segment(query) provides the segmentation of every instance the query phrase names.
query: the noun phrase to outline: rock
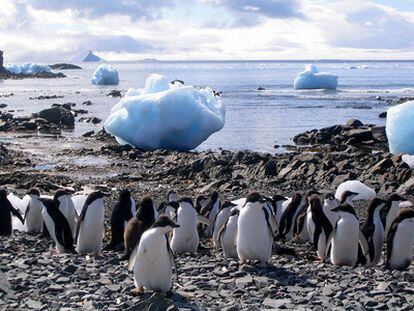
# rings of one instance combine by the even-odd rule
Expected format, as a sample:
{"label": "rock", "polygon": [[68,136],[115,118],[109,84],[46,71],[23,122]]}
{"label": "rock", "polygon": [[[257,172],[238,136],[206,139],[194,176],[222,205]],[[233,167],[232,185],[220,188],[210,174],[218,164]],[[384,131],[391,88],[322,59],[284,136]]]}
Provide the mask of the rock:
{"label": "rock", "polygon": [[169,299],[165,298],[161,295],[157,293],[153,293],[151,297],[148,298],[143,300],[139,303],[131,307],[126,309],[126,310],[131,311],[159,311],[163,310],[167,311],[178,311],[178,308],[176,308],[173,302]]}
{"label": "rock", "polygon": [[73,126],[75,121],[73,116],[69,110],[65,108],[61,107],[60,108],[56,107],[52,107],[54,108],[45,109],[34,115],[45,120],[51,123],[53,123],[59,125]]}
{"label": "rock", "polygon": [[259,87],[258,86],[257,91],[263,91],[266,89],[263,87]]}
{"label": "rock", "polygon": [[0,103],[0,109],[6,108],[8,105],[3,103]]}
{"label": "rock", "polygon": [[83,134],[82,136],[85,137],[91,137],[95,132],[92,130],[93,131],[89,131]]}
{"label": "rock", "polygon": [[97,124],[101,122],[102,120],[100,118],[94,117],[88,117],[86,118],[80,118],[79,121],[82,122]]}
{"label": "rock", "polygon": [[82,105],[84,105],[88,106],[92,105],[92,102],[89,100],[82,103]]}
{"label": "rock", "polygon": [[387,112],[385,112],[387,111],[383,112],[379,114],[379,118],[386,118],[387,116]]}
{"label": "rock", "polygon": [[357,119],[351,119],[347,121],[346,126],[349,126],[357,128],[365,125],[359,120]]}
{"label": "rock", "polygon": [[83,68],[77,65],[65,63],[59,63],[55,64],[49,65],[50,68],[54,70],[70,70],[77,69],[81,69]]}
{"label": "rock", "polygon": [[408,180],[398,188],[397,192],[401,195],[414,195],[414,177],[412,177]]}
{"label": "rock", "polygon": [[107,95],[107,96],[112,97],[122,97],[121,91],[117,90],[114,90],[110,91]]}

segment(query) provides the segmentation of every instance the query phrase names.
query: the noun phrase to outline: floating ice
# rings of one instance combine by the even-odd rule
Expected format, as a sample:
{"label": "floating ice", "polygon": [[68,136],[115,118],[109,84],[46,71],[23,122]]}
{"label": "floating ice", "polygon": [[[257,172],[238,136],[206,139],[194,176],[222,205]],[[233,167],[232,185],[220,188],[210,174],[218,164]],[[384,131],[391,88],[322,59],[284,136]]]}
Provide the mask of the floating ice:
{"label": "floating ice", "polygon": [[51,68],[47,65],[38,63],[26,63],[22,66],[14,63],[9,63],[4,66],[5,69],[10,72],[14,74],[35,74],[41,72],[51,72]]}
{"label": "floating ice", "polygon": [[326,73],[319,73],[319,69],[314,65],[308,65],[304,71],[298,74],[294,81],[294,88],[297,89],[336,89],[338,85],[338,76]]}
{"label": "floating ice", "polygon": [[155,74],[148,77],[144,88],[137,90],[129,90],[123,99],[111,109],[111,114],[105,122],[105,128],[107,132],[115,136],[120,144],[128,144],[145,150],[166,149],[172,150],[187,151],[195,148],[204,141],[212,134],[222,129],[225,122],[225,108],[219,99],[214,96],[211,88],[198,89],[193,86],[185,86],[178,84],[170,85],[164,76]]}
{"label": "floating ice", "polygon": [[376,194],[375,190],[372,189],[359,181],[355,180],[350,180],[340,184],[336,191],[335,196],[336,199],[340,200],[342,193],[348,190],[354,192],[358,193],[358,195],[353,199],[358,200],[370,200],[375,198]]}
{"label": "floating ice", "polygon": [[100,65],[95,71],[93,74],[92,79],[92,84],[99,85],[115,85],[119,84],[119,77],[118,72],[116,69],[109,65]]}
{"label": "floating ice", "polygon": [[386,130],[386,134],[388,139],[390,152],[394,154],[401,153],[406,153],[414,156],[414,139],[413,141],[414,133],[414,101],[410,101],[396,106],[395,106],[387,110]]}

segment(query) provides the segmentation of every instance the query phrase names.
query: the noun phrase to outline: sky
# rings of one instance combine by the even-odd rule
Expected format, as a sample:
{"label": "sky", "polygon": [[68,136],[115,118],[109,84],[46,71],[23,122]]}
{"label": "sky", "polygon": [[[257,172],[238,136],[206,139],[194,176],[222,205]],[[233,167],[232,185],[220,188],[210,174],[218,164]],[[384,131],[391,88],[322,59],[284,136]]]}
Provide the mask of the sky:
{"label": "sky", "polygon": [[0,49],[4,51],[6,62],[41,61],[45,62],[79,60],[91,49],[106,60],[137,60],[147,58],[156,58],[162,60],[260,60],[307,59],[414,59],[414,0],[116,0],[1,0],[0,11]]}

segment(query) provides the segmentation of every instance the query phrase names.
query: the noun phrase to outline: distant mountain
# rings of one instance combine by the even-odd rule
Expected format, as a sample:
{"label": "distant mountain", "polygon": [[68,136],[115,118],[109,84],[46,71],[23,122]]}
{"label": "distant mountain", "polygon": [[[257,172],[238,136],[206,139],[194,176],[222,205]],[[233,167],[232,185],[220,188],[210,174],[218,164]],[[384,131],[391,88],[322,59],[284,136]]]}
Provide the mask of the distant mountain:
{"label": "distant mountain", "polygon": [[83,60],[83,62],[97,62],[104,61],[103,59],[98,56],[94,54],[93,54],[92,50],[89,50],[88,54],[87,55]]}

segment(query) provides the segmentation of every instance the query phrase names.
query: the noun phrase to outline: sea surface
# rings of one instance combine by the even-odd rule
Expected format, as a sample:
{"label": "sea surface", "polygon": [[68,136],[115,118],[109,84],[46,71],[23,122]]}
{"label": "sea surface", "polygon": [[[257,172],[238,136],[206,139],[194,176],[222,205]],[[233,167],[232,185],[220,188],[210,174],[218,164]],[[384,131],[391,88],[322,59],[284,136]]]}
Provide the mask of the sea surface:
{"label": "sea surface", "polygon": [[[146,77],[153,73],[165,74],[170,80],[177,79],[184,80],[186,85],[209,86],[222,93],[222,100],[226,107],[226,125],[220,132],[214,134],[196,149],[254,150],[273,153],[283,151],[282,147],[275,150],[274,145],[292,144],[293,136],[304,131],[343,123],[352,118],[357,118],[366,123],[383,124],[385,121],[377,116],[390,107],[385,102],[377,100],[377,96],[384,98],[394,98],[414,96],[414,62],[376,62],[372,61],[356,62],[338,61],[315,63],[321,71],[339,75],[339,88],[334,91],[314,90],[298,91],[293,89],[293,82],[297,73],[304,69],[306,62],[277,62],[241,61],[239,62],[108,62],[120,72],[120,86],[93,86],[90,81],[93,72],[99,64],[95,63],[82,63],[83,70],[67,70],[63,71],[67,77],[62,79],[33,79],[0,81],[0,94],[15,93],[10,98],[0,97],[0,103],[8,104],[7,110],[15,110],[15,114],[22,116],[50,107],[54,103],[75,102],[78,109],[86,109],[90,112],[88,116],[96,116],[105,120],[110,110],[120,99],[105,96],[112,89],[122,90],[123,95],[130,88],[139,88],[144,86]],[[79,136],[89,130],[99,130],[104,124],[95,125],[76,123],[75,131],[62,134]],[[35,100],[28,99],[41,95],[64,95],[63,99]],[[82,102],[92,100],[93,106],[82,106]],[[257,87],[264,87],[266,91],[257,91]]]}

